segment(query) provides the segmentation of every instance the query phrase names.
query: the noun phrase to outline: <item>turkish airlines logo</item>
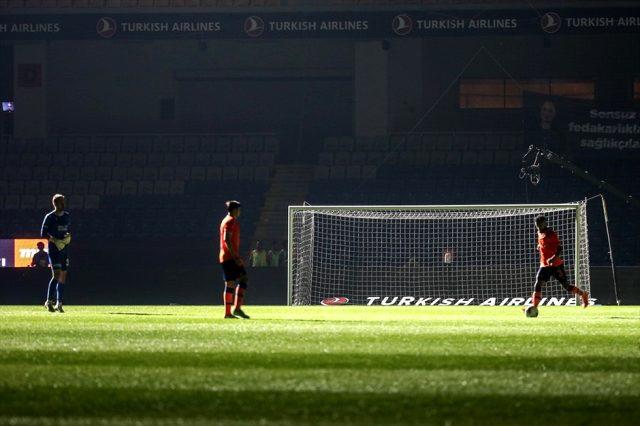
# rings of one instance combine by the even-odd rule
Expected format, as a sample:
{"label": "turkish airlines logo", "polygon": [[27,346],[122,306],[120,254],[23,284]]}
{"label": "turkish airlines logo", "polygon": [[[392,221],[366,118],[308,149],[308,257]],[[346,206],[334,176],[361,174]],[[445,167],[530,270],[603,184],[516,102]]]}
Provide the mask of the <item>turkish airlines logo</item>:
{"label": "turkish airlines logo", "polygon": [[251,37],[258,37],[262,35],[265,27],[263,19],[257,16],[251,16],[246,18],[244,24],[244,30],[247,35]]}
{"label": "turkish airlines logo", "polygon": [[96,30],[99,35],[104,38],[111,38],[116,34],[117,30],[117,24],[113,18],[107,17],[103,17],[98,20],[96,27]]}
{"label": "turkish airlines logo", "polygon": [[325,306],[330,306],[343,305],[348,303],[349,299],[345,297],[330,297],[332,298],[327,298],[323,299],[320,303]]}
{"label": "turkish airlines logo", "polygon": [[561,17],[555,12],[548,12],[541,17],[541,24],[542,30],[547,33],[551,34],[555,33],[559,31],[561,27],[562,21]]}
{"label": "turkish airlines logo", "polygon": [[392,22],[392,28],[394,32],[398,35],[403,36],[409,34],[412,30],[413,26],[413,22],[411,18],[406,14],[402,14],[395,17]]}

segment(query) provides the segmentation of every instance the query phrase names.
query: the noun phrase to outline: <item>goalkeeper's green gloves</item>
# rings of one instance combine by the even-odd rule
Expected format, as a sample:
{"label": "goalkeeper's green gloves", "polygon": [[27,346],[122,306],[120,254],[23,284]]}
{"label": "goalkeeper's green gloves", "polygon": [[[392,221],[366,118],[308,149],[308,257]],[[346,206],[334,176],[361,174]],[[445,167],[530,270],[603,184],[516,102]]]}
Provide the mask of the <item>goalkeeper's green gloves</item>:
{"label": "goalkeeper's green gloves", "polygon": [[50,241],[54,243],[54,244],[58,250],[62,250],[70,243],[71,239],[71,236],[68,232],[63,239],[61,239],[51,238]]}

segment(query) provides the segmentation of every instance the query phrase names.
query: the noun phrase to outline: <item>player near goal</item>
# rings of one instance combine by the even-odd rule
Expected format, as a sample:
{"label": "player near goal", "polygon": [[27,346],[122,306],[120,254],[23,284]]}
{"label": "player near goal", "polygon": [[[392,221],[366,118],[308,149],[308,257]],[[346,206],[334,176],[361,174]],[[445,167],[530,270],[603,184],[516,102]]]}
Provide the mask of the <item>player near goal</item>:
{"label": "player near goal", "polygon": [[[49,283],[47,291],[47,298],[44,305],[50,313],[57,311],[63,314],[63,289],[65,284],[69,262],[67,247],[71,240],[69,214],[65,209],[65,196],[61,194],[55,194],[52,199],[54,210],[48,213],[44,218],[41,229],[41,236],[48,239],[48,249],[49,261],[52,271],[52,277]],[[54,287],[56,304],[54,305]]]}
{"label": "player near goal", "polygon": [[[245,314],[241,308],[248,281],[247,274],[242,260],[240,256],[240,229],[238,220],[241,210],[241,206],[240,202],[231,200],[225,203],[228,214],[221,222],[219,230],[220,242],[219,261],[222,267],[225,286],[223,298],[225,306],[225,318],[232,319],[239,317],[249,320],[249,316]],[[234,305],[233,314],[231,311],[232,305]],[[234,291],[235,293],[235,305],[234,302]]]}
{"label": "player near goal", "polygon": [[562,258],[562,244],[556,232],[547,225],[546,217],[542,216],[537,216],[535,222],[538,232],[538,249],[540,253],[540,266],[537,273],[532,298],[533,306],[537,308],[541,300],[541,295],[542,285],[547,282],[553,277],[571,294],[581,295],[582,305],[585,309],[588,305],[589,297],[588,292],[583,290],[576,286],[569,284],[564,267],[564,261]]}

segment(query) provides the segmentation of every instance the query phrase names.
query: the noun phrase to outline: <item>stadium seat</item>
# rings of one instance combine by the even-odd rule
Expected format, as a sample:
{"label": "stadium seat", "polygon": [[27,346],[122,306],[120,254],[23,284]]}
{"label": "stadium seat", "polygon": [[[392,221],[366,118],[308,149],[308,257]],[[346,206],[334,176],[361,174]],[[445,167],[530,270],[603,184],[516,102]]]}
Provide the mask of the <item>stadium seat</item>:
{"label": "stadium seat", "polygon": [[56,182],[49,180],[45,180],[40,182],[40,193],[43,194],[48,195],[46,196],[50,197],[57,192],[56,191],[57,187]]}
{"label": "stadium seat", "polygon": [[164,164],[164,154],[160,152],[154,152],[149,154],[148,159],[148,165],[151,166],[160,166]]}
{"label": "stadium seat", "polygon": [[29,153],[23,153],[21,156],[20,166],[25,166],[32,167],[36,165],[37,163],[38,154],[36,153],[31,153],[27,152]]}
{"label": "stadium seat", "polygon": [[[158,168],[150,166],[148,166],[141,169],[143,170],[143,174],[142,178],[145,180],[154,180],[158,179]],[[130,179],[134,179],[131,176]]]}
{"label": "stadium seat", "polygon": [[321,152],[319,155],[318,160],[318,164],[321,165],[325,166],[329,166],[333,165],[333,153],[331,152]]}
{"label": "stadium seat", "polygon": [[28,210],[35,209],[36,207],[36,196],[32,195],[23,195],[21,198],[20,209],[24,210]]}
{"label": "stadium seat", "polygon": [[125,196],[133,196],[137,195],[138,191],[138,182],[130,180],[129,180],[122,182],[122,195]]}
{"label": "stadium seat", "polygon": [[257,181],[266,181],[269,179],[270,175],[270,168],[266,166],[259,166],[255,168],[254,173],[254,180]]}
{"label": "stadium seat", "polygon": [[335,153],[334,158],[334,165],[338,165],[345,166],[350,164],[351,154],[350,152],[344,151],[340,151]]}
{"label": "stadium seat", "polygon": [[144,168],[134,167],[130,167],[128,168],[127,169],[127,179],[130,180],[139,181],[143,179],[144,177]]}
{"label": "stadium seat", "polygon": [[216,139],[216,145],[217,149],[216,152],[223,153],[227,153],[231,152],[232,148],[232,142],[230,137],[228,136],[221,136]]}
{"label": "stadium seat", "polygon": [[36,180],[31,180],[33,181],[26,181],[24,187],[24,194],[34,195],[38,195],[40,192],[40,182]]}
{"label": "stadium seat", "polygon": [[112,172],[111,179],[116,180],[122,181],[127,179],[128,167],[113,167]]}
{"label": "stadium seat", "polygon": [[173,153],[180,153],[184,152],[185,148],[184,144],[184,140],[182,136],[171,136],[167,138],[169,142],[169,151]]}
{"label": "stadium seat", "polygon": [[58,141],[58,152],[67,153],[73,153],[75,150],[75,142],[73,138],[63,137],[61,137]]}
{"label": "stadium seat", "polygon": [[18,210],[20,207],[20,196],[16,195],[8,195],[4,197],[4,209],[9,210]]}
{"label": "stadium seat", "polygon": [[224,167],[223,170],[223,180],[237,180],[238,178],[238,169],[235,167]]}
{"label": "stadium seat", "polygon": [[14,179],[26,180],[30,180],[32,176],[32,168],[30,167],[26,167],[23,166],[19,167],[15,176]]}
{"label": "stadium seat", "polygon": [[112,180],[112,181],[107,182],[105,193],[107,195],[113,196],[118,195],[122,192],[122,184],[121,182],[116,180]]}
{"label": "stadium seat", "polygon": [[189,167],[181,166],[175,168],[174,179],[179,180],[188,180],[190,176],[191,172],[191,168]]}
{"label": "stadium seat", "polygon": [[81,153],[71,153],[73,154],[69,154],[68,160],[68,164],[69,166],[82,167],[84,164],[84,155]]}
{"label": "stadium seat", "polygon": [[179,165],[182,166],[186,166],[190,167],[194,165],[195,163],[195,154],[192,152],[187,152],[180,154]]}
{"label": "stadium seat", "polygon": [[97,209],[99,208],[100,204],[100,197],[96,195],[88,195],[84,197],[84,209],[90,210]]}
{"label": "stadium seat", "polygon": [[112,169],[111,167],[101,166],[102,167],[97,167],[95,170],[96,175],[96,179],[106,181],[111,179],[112,175]]}
{"label": "stadium seat", "polygon": [[337,137],[328,137],[324,139],[324,149],[329,152],[334,152],[339,150],[340,149],[339,140]]}
{"label": "stadium seat", "polygon": [[165,137],[160,137],[153,141],[153,151],[157,153],[165,153],[169,151],[169,140]]}
{"label": "stadium seat", "polygon": [[130,152],[122,152],[117,154],[116,163],[117,167],[129,167],[133,165],[132,160],[132,153]]}
{"label": "stadium seat", "polygon": [[346,170],[346,178],[349,179],[360,179],[361,175],[361,167],[359,166],[348,166]]}
{"label": "stadium seat", "polygon": [[476,151],[472,151],[468,150],[463,152],[462,163],[464,165],[476,165],[478,162],[478,152]]}
{"label": "stadium seat", "polygon": [[154,189],[154,194],[159,195],[164,195],[169,194],[170,186],[170,182],[168,181],[164,181],[160,180],[155,182]]}
{"label": "stadium seat", "polygon": [[162,180],[166,180],[169,181],[174,179],[175,169],[172,167],[168,167],[164,166],[166,167],[161,167],[158,169],[157,178]]}
{"label": "stadium seat", "polygon": [[315,167],[314,174],[314,178],[317,180],[325,180],[329,179],[329,166],[321,165],[319,165]]}
{"label": "stadium seat", "polygon": [[242,153],[247,151],[248,147],[248,142],[247,138],[243,135],[237,135],[232,137],[232,152],[237,152]]}
{"label": "stadium seat", "polygon": [[66,153],[57,153],[53,158],[52,164],[55,166],[60,167],[66,167],[68,164],[68,158]]}
{"label": "stadium seat", "polygon": [[195,157],[194,165],[197,166],[207,166],[211,164],[211,155],[210,153],[206,153],[200,152]]}
{"label": "stadium seat", "polygon": [[242,164],[242,154],[233,152],[235,153],[228,154],[227,165],[232,166],[241,166]]}
{"label": "stadium seat", "polygon": [[89,181],[79,180],[74,182],[73,193],[73,194],[78,195],[85,195],[89,193]]}
{"label": "stadium seat", "polygon": [[142,181],[138,182],[138,194],[141,195],[150,195],[154,193],[154,182],[152,181]]}
{"label": "stadium seat", "polygon": [[89,189],[89,193],[93,195],[104,195],[105,191],[105,186],[104,181],[101,181],[97,180],[95,181],[91,181],[90,184]]}
{"label": "stadium seat", "polygon": [[329,172],[329,178],[333,180],[342,179],[346,178],[345,177],[345,167],[343,166],[331,166]]}
{"label": "stadium seat", "polygon": [[243,155],[243,164],[247,166],[255,166],[259,164],[259,158],[260,160],[259,154],[252,152],[248,152]]}
{"label": "stadium seat", "polygon": [[78,167],[68,167],[64,169],[64,179],[72,181],[80,179],[82,168]]}
{"label": "stadium seat", "polygon": [[253,135],[249,137],[248,142],[248,151],[251,152],[262,152],[264,148],[264,137],[260,135]]}
{"label": "stadium seat", "polygon": [[239,168],[238,178],[242,181],[253,181],[254,175],[254,168],[250,166],[244,166]]}
{"label": "stadium seat", "polygon": [[52,158],[51,154],[46,153],[48,154],[39,154],[37,157],[36,164],[39,166],[44,166],[49,167],[52,163]]}
{"label": "stadium seat", "polygon": [[175,180],[170,183],[170,187],[169,190],[170,194],[175,195],[179,195],[184,194],[185,186],[185,182],[181,180]]}
{"label": "stadium seat", "polygon": [[56,192],[58,193],[65,194],[69,194],[73,192],[73,182],[68,180],[58,181]]}
{"label": "stadium seat", "polygon": [[215,137],[211,136],[203,136],[201,137],[200,148],[200,152],[203,152],[212,153],[216,152],[216,141]]}
{"label": "stadium seat", "polygon": [[186,136],[184,139],[184,151],[187,153],[195,153],[200,151],[200,137],[191,135],[192,136]]}
{"label": "stadium seat", "polygon": [[196,166],[196,167],[191,168],[191,172],[190,179],[193,180],[197,180],[201,181],[206,179],[206,171],[205,167],[200,166]]}
{"label": "stadium seat", "polygon": [[96,174],[96,170],[94,167],[86,166],[82,168],[81,169],[81,179],[87,180],[90,181],[95,179]]}
{"label": "stadium seat", "polygon": [[274,153],[278,151],[279,142],[277,138],[273,136],[267,136],[265,139],[264,151],[267,152],[274,152]]}
{"label": "stadium seat", "polygon": [[108,136],[105,143],[106,145],[106,151],[109,153],[117,153],[121,151],[122,136]]}
{"label": "stadium seat", "polygon": [[88,153],[84,155],[84,166],[91,167],[96,167],[100,165],[100,161],[101,155],[100,153],[91,152],[93,153]]}
{"label": "stadium seat", "polygon": [[32,179],[40,181],[48,179],[48,176],[49,172],[48,167],[34,167],[32,171]]}
{"label": "stadium seat", "polygon": [[219,167],[213,166],[211,166],[206,168],[206,180],[211,181],[218,181],[222,179],[222,169]]}
{"label": "stadium seat", "polygon": [[24,181],[13,180],[9,182],[9,184],[7,194],[14,195],[19,195],[23,193],[24,191]]}

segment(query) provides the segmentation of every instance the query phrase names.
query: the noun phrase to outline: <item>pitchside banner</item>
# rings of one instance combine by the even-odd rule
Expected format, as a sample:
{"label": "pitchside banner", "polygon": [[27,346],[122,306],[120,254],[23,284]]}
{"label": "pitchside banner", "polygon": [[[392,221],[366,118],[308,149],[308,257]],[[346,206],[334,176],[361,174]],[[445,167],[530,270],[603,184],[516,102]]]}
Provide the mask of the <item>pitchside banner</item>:
{"label": "pitchside banner", "polygon": [[[377,296],[366,297],[366,306],[524,306],[532,304],[532,299],[521,297],[498,298],[494,297],[481,299],[473,298],[452,298],[430,297],[396,296],[389,296],[385,297]],[[546,297],[541,299],[540,306],[578,306],[579,304],[576,297]],[[351,301],[345,297],[330,297],[322,300],[320,304],[324,306],[335,306],[348,305]],[[595,305],[598,299],[593,298],[589,298],[589,306]]]}
{"label": "pitchside banner", "polygon": [[143,38],[179,38],[192,36],[227,39],[310,38],[369,38],[420,37],[444,35],[489,35],[627,33],[640,33],[640,9],[630,8],[609,8],[605,9],[512,10],[440,11],[387,11],[291,13],[239,14],[221,14],[217,13],[179,14],[175,13],[159,14],[136,13],[21,15],[0,15],[0,39],[120,39]]}
{"label": "pitchside banner", "polygon": [[625,107],[600,107],[587,104],[583,102],[566,98],[525,93],[524,100],[524,110],[525,140],[527,144],[547,149],[570,158],[599,158],[635,160],[640,159],[640,109]]}
{"label": "pitchside banner", "polygon": [[35,253],[38,252],[37,244],[40,242],[44,243],[45,247],[45,251],[47,251],[47,241],[43,239],[0,239],[0,267],[29,267]]}

